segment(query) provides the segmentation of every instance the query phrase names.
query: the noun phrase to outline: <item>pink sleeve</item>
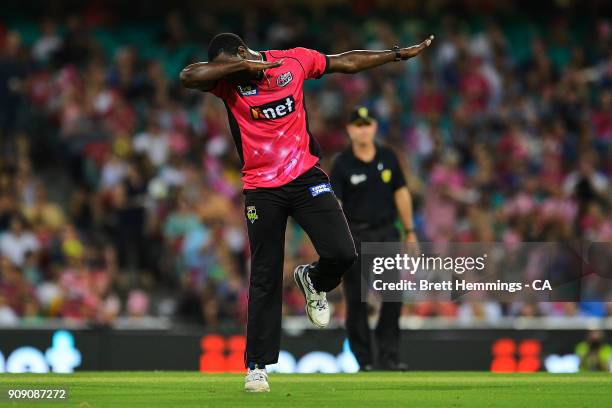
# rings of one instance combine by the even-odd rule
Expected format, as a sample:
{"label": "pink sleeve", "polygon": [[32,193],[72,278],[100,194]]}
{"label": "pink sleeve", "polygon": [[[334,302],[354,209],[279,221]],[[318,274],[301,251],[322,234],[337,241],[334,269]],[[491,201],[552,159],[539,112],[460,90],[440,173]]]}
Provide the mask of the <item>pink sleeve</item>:
{"label": "pink sleeve", "polygon": [[305,72],[306,79],[319,79],[326,71],[329,63],[328,58],[326,55],[318,51],[301,47],[300,47],[289,50],[301,64]]}
{"label": "pink sleeve", "polygon": [[228,99],[229,95],[230,86],[227,82],[223,80],[218,80],[215,86],[210,92],[214,95],[224,100]]}

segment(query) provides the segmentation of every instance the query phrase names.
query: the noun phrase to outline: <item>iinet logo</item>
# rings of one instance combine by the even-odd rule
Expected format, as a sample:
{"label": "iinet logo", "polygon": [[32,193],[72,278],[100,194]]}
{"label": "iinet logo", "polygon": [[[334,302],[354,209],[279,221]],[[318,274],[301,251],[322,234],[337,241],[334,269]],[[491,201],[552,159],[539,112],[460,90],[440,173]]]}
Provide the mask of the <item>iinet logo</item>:
{"label": "iinet logo", "polygon": [[0,373],[6,372],[11,373],[24,373],[28,372],[39,373],[46,373],[50,371],[57,373],[70,373],[81,364],[81,352],[75,347],[73,335],[67,331],[61,330],[55,332],[52,337],[51,346],[44,353],[34,347],[26,346],[20,347],[15,350],[5,359],[0,350]]}
{"label": "iinet logo", "polygon": [[258,120],[270,120],[284,117],[291,113],[295,111],[295,102],[293,96],[288,96],[288,97],[262,105],[254,107],[251,107],[250,111],[253,119]]}

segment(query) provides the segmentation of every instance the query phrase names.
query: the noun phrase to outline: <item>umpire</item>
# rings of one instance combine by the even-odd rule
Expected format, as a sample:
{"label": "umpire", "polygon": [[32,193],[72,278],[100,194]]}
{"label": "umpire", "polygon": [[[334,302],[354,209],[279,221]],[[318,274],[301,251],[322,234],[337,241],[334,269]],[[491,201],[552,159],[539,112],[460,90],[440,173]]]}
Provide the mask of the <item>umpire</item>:
{"label": "umpire", "polygon": [[[361,242],[396,242],[400,240],[400,234],[395,225],[398,215],[404,228],[407,242],[417,242],[413,227],[411,197],[397,159],[392,150],[376,143],[377,121],[368,108],[360,106],[353,111],[346,127],[351,143],[350,147],[338,155],[333,165],[331,181],[336,196],[340,199],[357,249],[360,254]],[[367,303],[361,302],[361,281],[360,262],[356,262],[345,274],[343,282],[347,306],[346,325],[350,346],[358,361],[362,371],[372,371],[377,354],[377,368],[384,370],[401,370],[406,368],[399,361],[399,340],[400,334],[398,321],[400,316],[401,303],[383,302],[375,332],[376,354],[372,343],[368,321]]]}

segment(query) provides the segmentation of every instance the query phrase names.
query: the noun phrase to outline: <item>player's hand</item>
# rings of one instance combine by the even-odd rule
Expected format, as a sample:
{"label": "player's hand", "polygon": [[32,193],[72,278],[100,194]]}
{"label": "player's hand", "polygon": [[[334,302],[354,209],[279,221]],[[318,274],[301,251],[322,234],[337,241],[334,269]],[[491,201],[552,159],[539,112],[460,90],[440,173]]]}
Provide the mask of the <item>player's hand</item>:
{"label": "player's hand", "polygon": [[413,244],[418,243],[418,239],[414,231],[410,232],[408,232],[405,237],[405,242],[408,244]]}
{"label": "player's hand", "polygon": [[243,60],[244,70],[250,73],[254,74],[264,70],[277,67],[283,65],[284,61],[283,59],[271,62],[267,61],[247,60]]}
{"label": "player's hand", "polygon": [[430,46],[434,39],[434,35],[430,35],[427,39],[420,43],[420,44],[405,48],[400,49],[400,52],[402,59],[408,59],[416,56],[422,51],[426,48]]}
{"label": "player's hand", "polygon": [[414,231],[406,233],[404,240],[404,247],[405,253],[415,258],[421,256],[421,248],[418,242],[418,239]]}

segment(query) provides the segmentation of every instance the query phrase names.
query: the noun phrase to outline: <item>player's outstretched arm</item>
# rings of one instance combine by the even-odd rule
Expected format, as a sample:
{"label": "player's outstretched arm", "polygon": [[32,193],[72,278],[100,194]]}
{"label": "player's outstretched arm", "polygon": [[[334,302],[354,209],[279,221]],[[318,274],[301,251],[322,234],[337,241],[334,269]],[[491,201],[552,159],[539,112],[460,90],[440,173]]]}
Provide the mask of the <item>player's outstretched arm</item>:
{"label": "player's outstretched arm", "polygon": [[243,59],[237,57],[223,61],[203,62],[194,63],[189,65],[182,70],[180,74],[180,80],[182,85],[187,88],[196,89],[203,91],[209,91],[213,89],[217,81],[229,75],[243,71],[254,73],[282,65],[282,60],[272,62]]}
{"label": "player's outstretched arm", "polygon": [[369,50],[355,50],[333,55],[329,55],[329,62],[328,73],[355,73],[391,62],[396,61],[398,57],[404,60],[412,58],[416,56],[426,48],[430,46],[435,36],[431,36],[419,44],[410,47],[400,48],[396,50],[371,51]]}

